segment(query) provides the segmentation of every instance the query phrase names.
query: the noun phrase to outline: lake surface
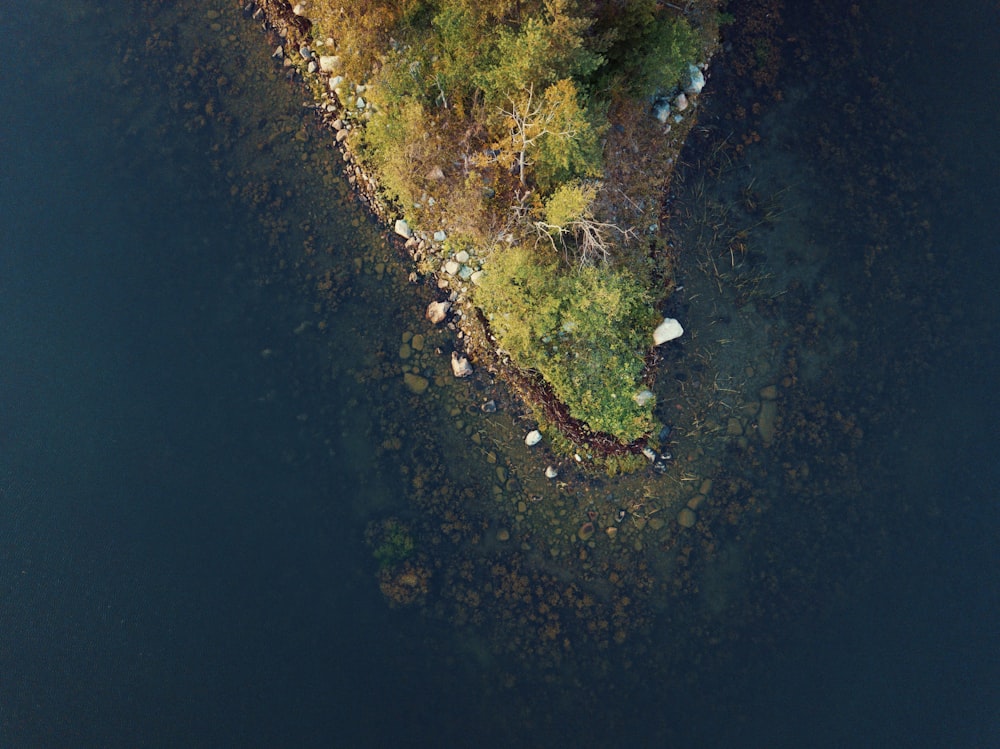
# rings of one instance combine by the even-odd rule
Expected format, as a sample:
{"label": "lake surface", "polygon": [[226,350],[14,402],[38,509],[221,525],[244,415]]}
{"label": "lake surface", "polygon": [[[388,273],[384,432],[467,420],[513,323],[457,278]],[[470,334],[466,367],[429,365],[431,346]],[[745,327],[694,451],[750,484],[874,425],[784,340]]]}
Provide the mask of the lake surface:
{"label": "lake surface", "polygon": [[[365,536],[385,517],[440,526],[446,499],[408,498],[421,469],[473,504],[491,491],[462,472],[485,459],[459,428],[433,427],[440,443],[424,444],[425,423],[449,416],[450,383],[423,401],[402,387],[395,358],[402,334],[427,334],[425,373],[432,382],[445,369],[428,356],[448,339],[421,326],[428,290],[405,281],[409,270],[347,190],[340,165],[259,28],[240,16],[240,4],[62,2],[0,10],[7,59],[0,72],[0,614],[0,745],[13,747],[262,746],[721,746],[988,746],[1000,744],[997,459],[1000,157],[993,141],[1000,128],[999,10],[986,0],[938,10],[885,0],[853,14],[825,3],[787,9],[773,37],[782,45],[780,74],[755,90],[718,72],[703,145],[692,144],[691,162],[709,163],[710,143],[748,135],[736,169],[705,180],[705,195],[736,200],[747,181],[783,200],[784,219],[747,240],[781,293],[763,311],[776,329],[810,322],[790,300],[803,290],[839,344],[800,353],[798,412],[840,426],[832,411],[858,416],[839,443],[809,441],[807,423],[760,461],[732,458],[764,512],[716,533],[722,560],[686,582],[688,598],[667,599],[619,644],[593,639],[553,660],[517,623],[468,602],[469,591],[494,595],[474,570],[462,579],[466,541],[425,556],[436,577],[423,606],[391,606]],[[741,96],[766,103],[743,123],[724,118]],[[538,579],[571,587],[573,571],[553,560]],[[801,461],[811,464],[813,491],[801,502]],[[845,365],[810,374],[810,358]],[[681,203],[697,207],[699,198],[679,187]],[[715,65],[735,67],[735,45]]]}

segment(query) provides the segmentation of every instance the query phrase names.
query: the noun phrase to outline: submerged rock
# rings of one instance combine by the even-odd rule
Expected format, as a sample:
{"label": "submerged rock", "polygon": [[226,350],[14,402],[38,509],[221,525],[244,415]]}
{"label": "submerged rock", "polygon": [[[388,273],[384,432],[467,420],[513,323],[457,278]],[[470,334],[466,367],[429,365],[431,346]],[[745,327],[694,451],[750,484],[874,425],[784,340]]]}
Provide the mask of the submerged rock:
{"label": "submerged rock", "polygon": [[429,380],[419,375],[408,372],[404,374],[404,383],[412,393],[418,394],[422,393],[429,387]]}
{"label": "submerged rock", "polygon": [[774,438],[776,429],[777,403],[772,400],[766,400],[762,402],[760,412],[758,416],[758,432],[765,445],[769,445]]}

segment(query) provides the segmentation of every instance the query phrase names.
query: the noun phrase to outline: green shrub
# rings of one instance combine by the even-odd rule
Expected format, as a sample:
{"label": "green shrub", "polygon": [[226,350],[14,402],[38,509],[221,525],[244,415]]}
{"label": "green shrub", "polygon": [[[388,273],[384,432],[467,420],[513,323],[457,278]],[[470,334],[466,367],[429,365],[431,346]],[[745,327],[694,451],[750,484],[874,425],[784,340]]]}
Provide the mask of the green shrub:
{"label": "green shrub", "polygon": [[657,318],[644,286],[629,272],[596,266],[567,269],[550,250],[532,252],[524,247],[515,247],[492,255],[475,299],[488,318],[499,343],[519,366],[536,370],[546,379],[573,416],[587,422],[593,429],[610,433],[628,442],[649,432],[653,425],[652,402],[640,407],[633,398],[642,388],[641,379],[650,332]]}

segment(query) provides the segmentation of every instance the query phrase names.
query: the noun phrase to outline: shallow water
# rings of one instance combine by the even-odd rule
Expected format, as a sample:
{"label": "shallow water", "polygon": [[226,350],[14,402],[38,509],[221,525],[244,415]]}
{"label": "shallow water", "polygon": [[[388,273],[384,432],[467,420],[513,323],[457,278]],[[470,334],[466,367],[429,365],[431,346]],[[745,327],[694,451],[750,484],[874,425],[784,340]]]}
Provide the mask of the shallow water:
{"label": "shallow water", "polygon": [[[739,378],[750,361],[760,375],[797,342],[800,380],[781,407],[818,419],[837,408],[862,420],[864,435],[818,443],[848,457],[815,454],[804,426],[769,451],[723,452],[717,460],[760,497],[761,513],[712,530],[719,552],[696,564],[684,596],[655,595],[649,621],[618,645],[591,644],[554,662],[516,622],[480,622],[453,598],[493,579],[444,580],[457,559],[509,560],[470,529],[439,546],[435,583],[425,607],[391,608],[381,594],[364,533],[369,521],[390,516],[438,525],[442,508],[407,488],[422,465],[468,504],[472,517],[498,522],[483,450],[473,449],[448,412],[496,393],[433,385],[434,398],[417,399],[400,386],[396,351],[403,331],[427,333],[429,353],[418,359],[432,380],[447,364],[429,352],[449,339],[418,324],[428,292],[393,269],[394,250],[346,193],[338,164],[300,105],[305,93],[284,81],[260,32],[222,2],[218,19],[163,3],[63,2],[0,14],[9,49],[0,87],[0,210],[5,228],[0,263],[0,539],[0,743],[6,746],[127,746],[644,745],[669,739],[690,745],[797,746],[987,746],[998,742],[996,551],[996,393],[997,157],[987,140],[997,124],[996,8],[980,2],[942,14],[882,2],[853,23],[826,26],[820,8],[787,11],[781,35],[808,39],[809,60],[786,50],[782,102],[769,103],[757,125],[762,141],[704,184],[704,198],[736,204],[746,183],[781,200],[782,219],[749,234],[746,274],[760,272],[768,304],[721,295],[711,311],[684,300],[695,326],[727,325],[743,346],[711,348],[717,371]],[[562,585],[592,569],[524,555]],[[39,52],[39,40],[74,38],[73,61]],[[822,335],[796,330],[800,313],[816,308]],[[505,416],[484,427],[499,439],[518,424]],[[813,465],[812,484],[787,476],[803,459]],[[816,147],[821,123],[835,122],[828,151]],[[680,201],[696,215],[700,199],[681,189]],[[870,70],[885,88],[856,89]],[[927,61],[932,38],[947,65]],[[687,286],[704,283],[690,262]],[[844,110],[857,93],[863,112]]]}

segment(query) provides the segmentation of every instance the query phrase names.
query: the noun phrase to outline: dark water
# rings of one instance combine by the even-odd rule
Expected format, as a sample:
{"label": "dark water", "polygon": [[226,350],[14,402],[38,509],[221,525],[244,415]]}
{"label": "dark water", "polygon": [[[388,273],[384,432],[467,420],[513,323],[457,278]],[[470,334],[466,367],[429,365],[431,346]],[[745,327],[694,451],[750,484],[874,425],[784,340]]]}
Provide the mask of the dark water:
{"label": "dark water", "polygon": [[[933,252],[949,257],[948,285],[934,285],[934,304],[948,312],[939,359],[915,375],[906,415],[870,437],[897,494],[867,500],[909,508],[875,556],[860,544],[850,566],[865,573],[857,586],[844,570],[843,595],[821,613],[781,622],[780,647],[747,651],[723,671],[643,674],[649,689],[640,695],[618,689],[614,674],[572,674],[608,685],[598,712],[576,709],[572,684],[531,687],[502,703],[485,703],[477,691],[495,663],[452,648],[454,632],[387,608],[374,584],[356,505],[381,501],[395,486],[362,457],[381,435],[364,421],[366,392],[350,377],[321,378],[310,370],[325,367],[294,332],[307,302],[279,280],[262,286],[259,269],[274,261],[246,208],[235,207],[218,172],[208,167],[212,135],[159,126],[172,111],[152,100],[137,107],[133,88],[121,88],[120,40],[138,19],[129,4],[69,2],[0,11],[7,61],[0,70],[0,243],[0,746],[255,746],[644,745],[665,733],[686,746],[1000,746],[997,555],[999,464],[995,457],[1000,184],[995,135],[1000,125],[996,5],[970,2],[938,11],[881,2],[869,15],[870,50],[889,29],[897,48],[872,54],[872,66],[895,64],[881,74],[945,168],[945,194],[932,217]],[[322,446],[296,416],[321,402],[331,423],[345,424]],[[787,18],[788,34],[811,28],[807,12]],[[262,365],[263,349],[287,352],[283,366]],[[349,232],[352,213],[333,232]]]}

